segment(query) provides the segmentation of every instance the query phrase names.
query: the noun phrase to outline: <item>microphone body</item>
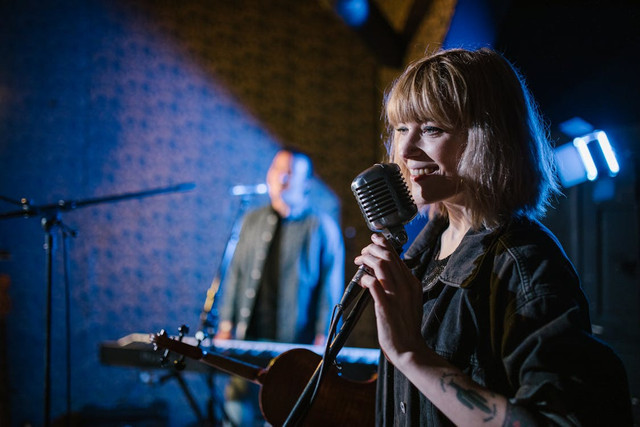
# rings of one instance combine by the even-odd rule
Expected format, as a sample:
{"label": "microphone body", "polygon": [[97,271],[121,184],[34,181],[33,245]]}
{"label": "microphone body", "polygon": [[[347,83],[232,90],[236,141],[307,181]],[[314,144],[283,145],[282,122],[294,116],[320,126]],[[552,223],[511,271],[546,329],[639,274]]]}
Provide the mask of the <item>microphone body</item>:
{"label": "microphone body", "polygon": [[403,226],[413,219],[417,213],[417,208],[398,165],[393,163],[377,164],[365,170],[353,180],[351,187],[364,217],[370,230],[383,233],[385,237],[393,239],[392,243],[401,245],[399,249],[408,240]]}
{"label": "microphone body", "polygon": [[[352,181],[351,189],[355,196],[362,213],[370,230],[376,232],[382,232],[385,238],[391,242],[398,253],[402,252],[402,247],[409,239],[403,226],[417,215],[417,208],[398,165],[394,163],[380,163],[365,170]],[[363,265],[358,270],[344,292],[340,305],[344,308],[350,304],[360,289],[359,282],[363,274],[368,273]]]}

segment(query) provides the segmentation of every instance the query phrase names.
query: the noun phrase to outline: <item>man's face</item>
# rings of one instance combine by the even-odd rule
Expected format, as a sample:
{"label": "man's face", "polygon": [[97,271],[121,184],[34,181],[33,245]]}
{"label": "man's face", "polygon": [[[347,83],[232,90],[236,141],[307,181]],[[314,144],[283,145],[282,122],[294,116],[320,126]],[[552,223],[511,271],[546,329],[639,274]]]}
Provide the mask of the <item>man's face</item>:
{"label": "man's face", "polygon": [[304,203],[306,199],[307,187],[308,183],[307,178],[309,170],[309,165],[305,159],[299,156],[295,156],[288,152],[282,151],[275,156],[267,173],[267,182],[269,194],[272,202],[281,201],[291,208],[297,207]]}

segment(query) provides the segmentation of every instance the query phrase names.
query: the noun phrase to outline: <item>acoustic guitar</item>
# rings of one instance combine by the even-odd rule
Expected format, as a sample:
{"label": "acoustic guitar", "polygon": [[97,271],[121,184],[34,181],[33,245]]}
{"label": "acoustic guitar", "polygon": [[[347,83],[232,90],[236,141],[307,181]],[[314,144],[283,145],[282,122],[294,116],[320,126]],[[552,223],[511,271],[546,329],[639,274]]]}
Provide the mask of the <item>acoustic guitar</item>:
{"label": "acoustic guitar", "polygon": [[[213,352],[208,352],[200,348],[169,337],[164,330],[157,334],[150,334],[150,340],[156,346],[196,360],[232,375],[236,375],[261,386],[259,400],[262,413],[266,421],[275,426],[282,426],[321,360],[320,356],[309,350],[300,348],[287,351],[272,359],[266,368],[253,365]],[[316,397],[306,414],[303,425],[311,427],[340,426],[374,426],[375,403],[376,377],[366,381],[353,381],[340,376],[336,367],[331,366],[321,384]]]}

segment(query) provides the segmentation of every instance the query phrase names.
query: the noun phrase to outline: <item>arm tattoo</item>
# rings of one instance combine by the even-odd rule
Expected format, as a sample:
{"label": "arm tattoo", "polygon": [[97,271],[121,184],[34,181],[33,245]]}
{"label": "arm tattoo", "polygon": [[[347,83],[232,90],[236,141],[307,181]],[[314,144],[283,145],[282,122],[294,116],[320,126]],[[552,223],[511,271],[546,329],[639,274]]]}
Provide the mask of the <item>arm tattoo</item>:
{"label": "arm tattoo", "polygon": [[[455,391],[456,397],[460,403],[472,410],[477,408],[488,416],[482,420],[485,422],[492,420],[496,415],[497,409],[495,404],[490,404],[482,395],[471,389],[465,388],[461,385],[455,382],[454,378],[459,375],[455,374],[443,374],[440,380],[442,389],[446,394],[446,387],[447,385]],[[451,377],[448,382],[444,381],[449,377]]]}

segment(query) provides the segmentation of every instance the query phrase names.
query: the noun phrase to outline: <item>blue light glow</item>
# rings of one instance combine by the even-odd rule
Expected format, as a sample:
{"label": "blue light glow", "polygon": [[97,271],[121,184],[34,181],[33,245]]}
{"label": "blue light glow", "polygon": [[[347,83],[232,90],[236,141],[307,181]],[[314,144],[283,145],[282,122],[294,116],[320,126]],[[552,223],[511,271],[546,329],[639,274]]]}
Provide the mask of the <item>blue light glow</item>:
{"label": "blue light glow", "polygon": [[585,135],[574,138],[572,143],[568,143],[560,146],[554,150],[554,154],[558,168],[559,177],[564,187],[568,187],[587,181],[585,180],[594,181],[601,175],[605,174],[610,177],[614,177],[620,172],[620,167],[613,149],[605,132],[600,130],[596,130]]}
{"label": "blue light glow", "polygon": [[368,0],[338,0],[335,6],[335,10],[349,26],[358,27],[364,24],[367,20],[369,16],[369,5]]}
{"label": "blue light glow", "polygon": [[620,169],[617,159],[606,134],[604,131],[596,131],[595,136],[599,144],[606,161],[609,171],[609,175],[613,177],[617,175]]}
{"label": "blue light glow", "polygon": [[558,174],[562,184],[566,188],[582,183],[587,181],[585,167],[576,147],[571,143],[567,143],[558,147],[553,151],[558,169]]}
{"label": "blue light glow", "polygon": [[577,137],[583,135],[593,132],[594,128],[591,124],[587,122],[583,119],[579,117],[575,117],[559,124],[559,129],[564,133],[570,137]]}
{"label": "blue light glow", "polygon": [[573,139],[573,145],[576,147],[581,158],[586,171],[587,177],[588,180],[592,181],[596,179],[598,175],[598,172],[595,163],[587,146],[588,141],[586,137],[578,137]]}

